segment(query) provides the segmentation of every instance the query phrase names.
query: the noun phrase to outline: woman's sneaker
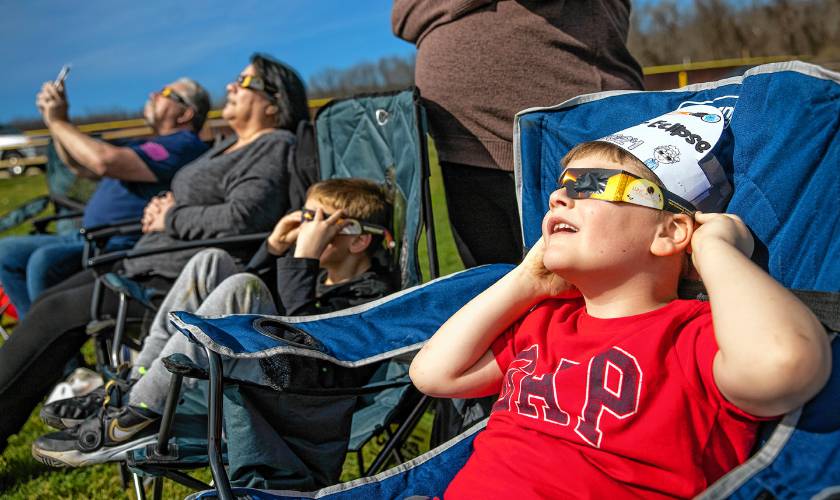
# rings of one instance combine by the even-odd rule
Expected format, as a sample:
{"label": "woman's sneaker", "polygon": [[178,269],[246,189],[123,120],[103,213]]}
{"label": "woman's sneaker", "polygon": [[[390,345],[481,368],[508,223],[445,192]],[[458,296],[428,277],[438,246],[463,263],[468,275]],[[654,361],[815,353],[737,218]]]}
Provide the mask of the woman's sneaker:
{"label": "woman's sneaker", "polygon": [[88,418],[94,415],[103,407],[106,391],[105,386],[100,386],[88,394],[81,396],[73,397],[52,402],[43,406],[39,414],[42,421],[49,426],[59,430],[68,429],[77,426],[83,422]]}
{"label": "woman's sneaker", "polygon": [[78,426],[68,430],[47,434],[37,439],[32,446],[32,454],[35,459],[47,465],[55,467],[71,466],[76,467],[107,462],[124,460],[127,451],[154,442],[159,426],[160,415],[145,409],[131,406],[121,408],[105,407]]}
{"label": "woman's sneaker", "polygon": [[42,421],[49,426],[59,430],[69,429],[78,425],[97,413],[102,407],[110,404],[114,406],[121,406],[123,397],[127,394],[133,384],[137,380],[130,380],[114,379],[84,395],[58,400],[44,405],[39,414]]}

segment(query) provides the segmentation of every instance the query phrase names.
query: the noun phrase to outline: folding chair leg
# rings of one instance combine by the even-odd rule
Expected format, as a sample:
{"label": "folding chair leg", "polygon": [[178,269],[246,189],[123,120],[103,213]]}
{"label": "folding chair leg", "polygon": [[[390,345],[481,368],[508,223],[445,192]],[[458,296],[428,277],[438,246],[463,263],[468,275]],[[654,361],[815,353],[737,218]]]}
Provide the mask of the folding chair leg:
{"label": "folding chair leg", "polygon": [[118,465],[119,474],[122,487],[123,490],[127,489],[129,485],[129,472],[127,466],[125,462],[120,462]]}
{"label": "folding chair leg", "polygon": [[94,284],[94,288],[93,288],[90,306],[90,318],[96,320],[100,319],[100,311],[102,292],[102,285],[101,280],[97,279]]}
{"label": "folding chair leg", "polygon": [[111,355],[110,359],[112,367],[115,369],[120,366],[122,359],[121,353],[122,347],[122,341],[125,330],[128,304],[126,295],[120,292],[119,297],[119,303],[114,334],[111,347]]}
{"label": "folding chair leg", "polygon": [[406,420],[391,439],[387,443],[365,474],[365,476],[370,476],[379,472],[384,466],[394,450],[403,444],[411,431],[412,431],[432,400],[429,396],[424,395],[413,409]]}
{"label": "folding chair leg", "polygon": [[158,435],[158,441],[156,446],[155,453],[159,455],[164,456],[169,454],[169,447],[168,442],[171,436],[171,430],[174,419],[182,384],[183,376],[178,374],[173,373],[172,376],[160,428]]}
{"label": "folding chair leg", "polygon": [[357,461],[359,473],[359,477],[364,477],[365,475],[365,471],[363,453],[363,446],[356,452],[357,456]]}
{"label": "folding chair leg", "polygon": [[153,485],[153,500],[162,500],[163,488],[163,477],[155,477]]}
{"label": "folding chair leg", "polygon": [[233,500],[233,495],[228,477],[222,459],[222,404],[223,374],[222,363],[220,355],[205,347],[209,362],[209,373],[210,377],[208,400],[209,417],[208,422],[208,456],[211,468],[211,472],[218,495],[221,500]]}
{"label": "folding chair leg", "polygon": [[162,476],[180,484],[198,491],[213,489],[212,485],[203,482],[181,471],[168,470],[162,472]]}
{"label": "folding chair leg", "polygon": [[137,500],[146,500],[145,491],[142,478],[137,474],[132,474],[133,479],[133,483],[135,491],[135,495]]}
{"label": "folding chair leg", "polygon": [[108,354],[110,350],[106,339],[102,336],[97,336],[94,341],[96,364],[97,371],[101,373],[107,373],[106,367],[108,363]]}
{"label": "folding chair leg", "polygon": [[398,463],[402,463],[404,460],[404,458],[399,448],[395,447],[392,451],[391,454],[393,459]]}

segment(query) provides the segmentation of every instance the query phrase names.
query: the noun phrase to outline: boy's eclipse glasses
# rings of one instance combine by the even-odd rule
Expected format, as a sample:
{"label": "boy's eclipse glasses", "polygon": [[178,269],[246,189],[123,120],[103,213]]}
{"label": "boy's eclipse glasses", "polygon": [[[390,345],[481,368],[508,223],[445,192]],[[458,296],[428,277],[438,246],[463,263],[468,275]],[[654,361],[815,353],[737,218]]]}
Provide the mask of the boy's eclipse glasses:
{"label": "boy's eclipse glasses", "polygon": [[[343,218],[338,221],[344,225],[338,234],[347,235],[357,235],[368,234],[382,236],[384,244],[388,249],[395,247],[393,237],[388,229],[379,225],[350,218]],[[303,208],[301,211],[301,223],[314,220],[317,211]],[[329,218],[331,214],[323,213],[324,219]]]}
{"label": "boy's eclipse glasses", "polygon": [[594,168],[567,168],[562,172],[558,181],[558,188],[566,188],[567,195],[573,199],[582,199],[589,198],[612,202],[624,202],[675,213],[693,215],[696,209],[689,202],[648,180],[623,170]]}

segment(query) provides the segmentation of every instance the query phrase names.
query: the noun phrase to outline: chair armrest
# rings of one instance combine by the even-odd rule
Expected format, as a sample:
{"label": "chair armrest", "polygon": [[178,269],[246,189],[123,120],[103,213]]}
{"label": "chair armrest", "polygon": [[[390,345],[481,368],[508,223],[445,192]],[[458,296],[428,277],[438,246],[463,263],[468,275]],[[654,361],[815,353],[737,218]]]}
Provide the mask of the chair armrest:
{"label": "chair armrest", "polygon": [[81,217],[84,213],[80,211],[72,211],[40,217],[31,220],[36,233],[45,233],[48,225],[52,222],[65,219]]}
{"label": "chair armrest", "polygon": [[181,353],[175,353],[161,359],[163,365],[169,372],[183,376],[203,380],[209,380],[209,373],[207,369],[194,362],[188,357]]}
{"label": "chair armrest", "polygon": [[52,203],[58,208],[63,208],[75,211],[82,212],[85,207],[85,203],[63,196],[51,194],[49,196]]}
{"label": "chair armrest", "polygon": [[99,229],[93,230],[86,228],[82,228],[80,232],[85,240],[89,243],[93,243],[96,247],[100,248],[112,237],[120,235],[133,235],[142,233],[142,225],[134,220],[131,224],[118,225],[107,227],[102,227]]}
{"label": "chair armrest", "polygon": [[259,243],[266,239],[271,233],[266,232],[253,234],[233,236],[224,238],[188,241],[165,247],[158,247],[134,250],[126,250],[114,252],[89,258],[86,263],[86,268],[100,269],[105,266],[109,266],[119,261],[126,259],[131,259],[180,251],[207,247],[224,248],[238,248],[250,243]]}
{"label": "chair armrest", "polygon": [[135,226],[139,226],[140,222],[136,217],[107,224],[103,224],[80,228],[80,233],[87,239],[87,235],[107,230]]}
{"label": "chair armrest", "polygon": [[86,259],[93,255],[101,253],[109,239],[115,236],[122,235],[140,235],[142,232],[142,224],[133,218],[108,224],[104,224],[80,228],[80,234],[86,243],[84,258]]}

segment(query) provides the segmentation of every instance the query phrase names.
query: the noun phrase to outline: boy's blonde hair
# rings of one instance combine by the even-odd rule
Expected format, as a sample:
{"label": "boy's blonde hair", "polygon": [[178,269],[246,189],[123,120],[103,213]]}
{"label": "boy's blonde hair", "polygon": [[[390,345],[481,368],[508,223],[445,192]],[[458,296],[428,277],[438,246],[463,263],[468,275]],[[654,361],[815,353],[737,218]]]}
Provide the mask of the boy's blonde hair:
{"label": "boy's blonde hair", "polygon": [[389,194],[383,186],[370,180],[355,178],[337,178],[320,181],[310,186],[307,192],[307,198],[314,197],[322,203],[344,211],[345,215],[349,218],[361,220],[388,228],[391,211],[391,203],[389,199]]}
{"label": "boy's blonde hair", "polygon": [[[307,191],[307,200],[311,197],[317,200],[321,203],[344,211],[346,217],[378,225],[386,228],[391,231],[392,202],[390,194],[384,186],[371,180],[356,178],[335,178],[321,181],[311,185]],[[373,235],[373,239],[368,247],[367,253],[372,256],[380,246],[383,236]]]}
{"label": "boy's blonde hair", "polygon": [[633,155],[620,147],[610,143],[601,141],[592,141],[578,144],[574,147],[565,155],[561,161],[561,165],[564,169],[573,161],[579,159],[594,156],[625,165],[634,165],[639,167],[637,174],[641,177],[654,183],[661,187],[665,187],[660,180],[646,165]]}

